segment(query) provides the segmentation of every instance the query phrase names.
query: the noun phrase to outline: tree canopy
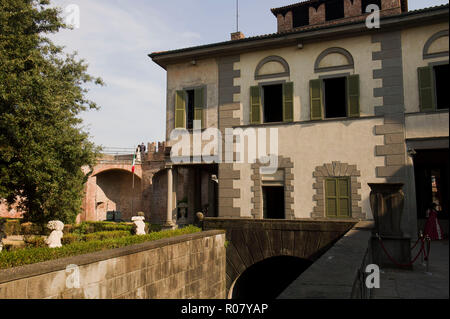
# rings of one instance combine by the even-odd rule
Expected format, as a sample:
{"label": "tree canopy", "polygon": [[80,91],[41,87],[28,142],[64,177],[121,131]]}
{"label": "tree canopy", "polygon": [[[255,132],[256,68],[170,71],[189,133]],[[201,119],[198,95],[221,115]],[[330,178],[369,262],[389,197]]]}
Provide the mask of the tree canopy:
{"label": "tree canopy", "polygon": [[82,60],[78,60],[76,54],[65,54],[62,47],[54,44],[48,39],[47,35],[69,27],[64,24],[60,9],[50,7],[49,0],[0,0],[0,198],[6,199],[10,205],[16,201],[25,214],[25,220],[41,223],[54,219],[58,219],[64,222],[73,222],[80,211],[83,197],[83,185],[87,178],[80,168],[93,165],[98,151],[81,126],[80,112],[91,109],[97,109],[97,105],[86,98],[87,91],[86,84],[90,82],[101,85],[103,80],[87,75],[87,64]]}

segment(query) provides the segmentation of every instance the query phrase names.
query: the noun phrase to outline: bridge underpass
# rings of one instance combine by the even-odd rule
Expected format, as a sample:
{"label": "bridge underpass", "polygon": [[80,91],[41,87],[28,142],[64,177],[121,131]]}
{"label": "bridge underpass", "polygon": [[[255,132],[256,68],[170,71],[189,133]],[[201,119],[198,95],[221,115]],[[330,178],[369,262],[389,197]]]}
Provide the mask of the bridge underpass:
{"label": "bridge underpass", "polygon": [[240,299],[259,298],[274,299],[344,235],[356,225],[358,221],[354,220],[329,220],[325,221],[309,220],[268,220],[213,218],[205,218],[203,222],[203,230],[221,229],[226,231],[227,243],[226,284],[228,297]]}

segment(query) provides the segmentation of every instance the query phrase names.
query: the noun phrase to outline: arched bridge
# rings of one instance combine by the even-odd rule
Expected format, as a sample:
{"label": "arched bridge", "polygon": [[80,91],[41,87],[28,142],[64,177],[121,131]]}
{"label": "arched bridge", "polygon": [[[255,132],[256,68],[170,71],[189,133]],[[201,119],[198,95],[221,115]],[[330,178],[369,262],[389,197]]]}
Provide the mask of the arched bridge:
{"label": "arched bridge", "polygon": [[[227,289],[229,297],[248,297],[245,293],[234,291],[240,280],[239,288],[252,289],[252,297],[276,297],[276,294],[272,296],[259,292],[268,287],[264,282],[269,278],[277,282],[286,281],[286,285],[290,284],[289,280],[294,280],[338,240],[351,229],[358,222],[354,220],[332,221],[302,220],[270,220],[205,218],[203,225],[203,230],[221,229],[225,230],[228,243],[227,250],[227,262],[226,267]],[[243,282],[252,287],[243,287]],[[294,260],[300,261],[296,265]],[[295,265],[290,268],[288,264]],[[274,290],[284,289],[279,287]],[[293,270],[291,274],[286,273]],[[254,280],[251,279],[253,273]]]}

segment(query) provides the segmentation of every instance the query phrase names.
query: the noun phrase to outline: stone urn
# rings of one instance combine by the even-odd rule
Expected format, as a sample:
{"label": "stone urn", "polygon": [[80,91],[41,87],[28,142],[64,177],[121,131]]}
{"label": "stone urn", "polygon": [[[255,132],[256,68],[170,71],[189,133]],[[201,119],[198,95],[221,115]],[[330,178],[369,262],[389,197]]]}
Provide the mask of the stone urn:
{"label": "stone urn", "polygon": [[404,183],[370,183],[369,185],[371,189],[370,198],[370,202],[375,222],[375,228],[377,233],[382,237],[403,238],[403,233],[401,229],[401,223],[404,206],[404,194],[402,190]]}

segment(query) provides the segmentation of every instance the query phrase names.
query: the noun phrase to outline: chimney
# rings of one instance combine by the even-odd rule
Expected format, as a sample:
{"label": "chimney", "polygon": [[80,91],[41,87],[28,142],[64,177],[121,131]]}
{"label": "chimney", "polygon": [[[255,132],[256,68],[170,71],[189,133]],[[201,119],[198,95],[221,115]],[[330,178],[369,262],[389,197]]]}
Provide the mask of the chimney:
{"label": "chimney", "polygon": [[239,31],[238,32],[232,33],[231,34],[231,39],[232,41],[237,40],[244,39],[245,37],[243,33]]}

